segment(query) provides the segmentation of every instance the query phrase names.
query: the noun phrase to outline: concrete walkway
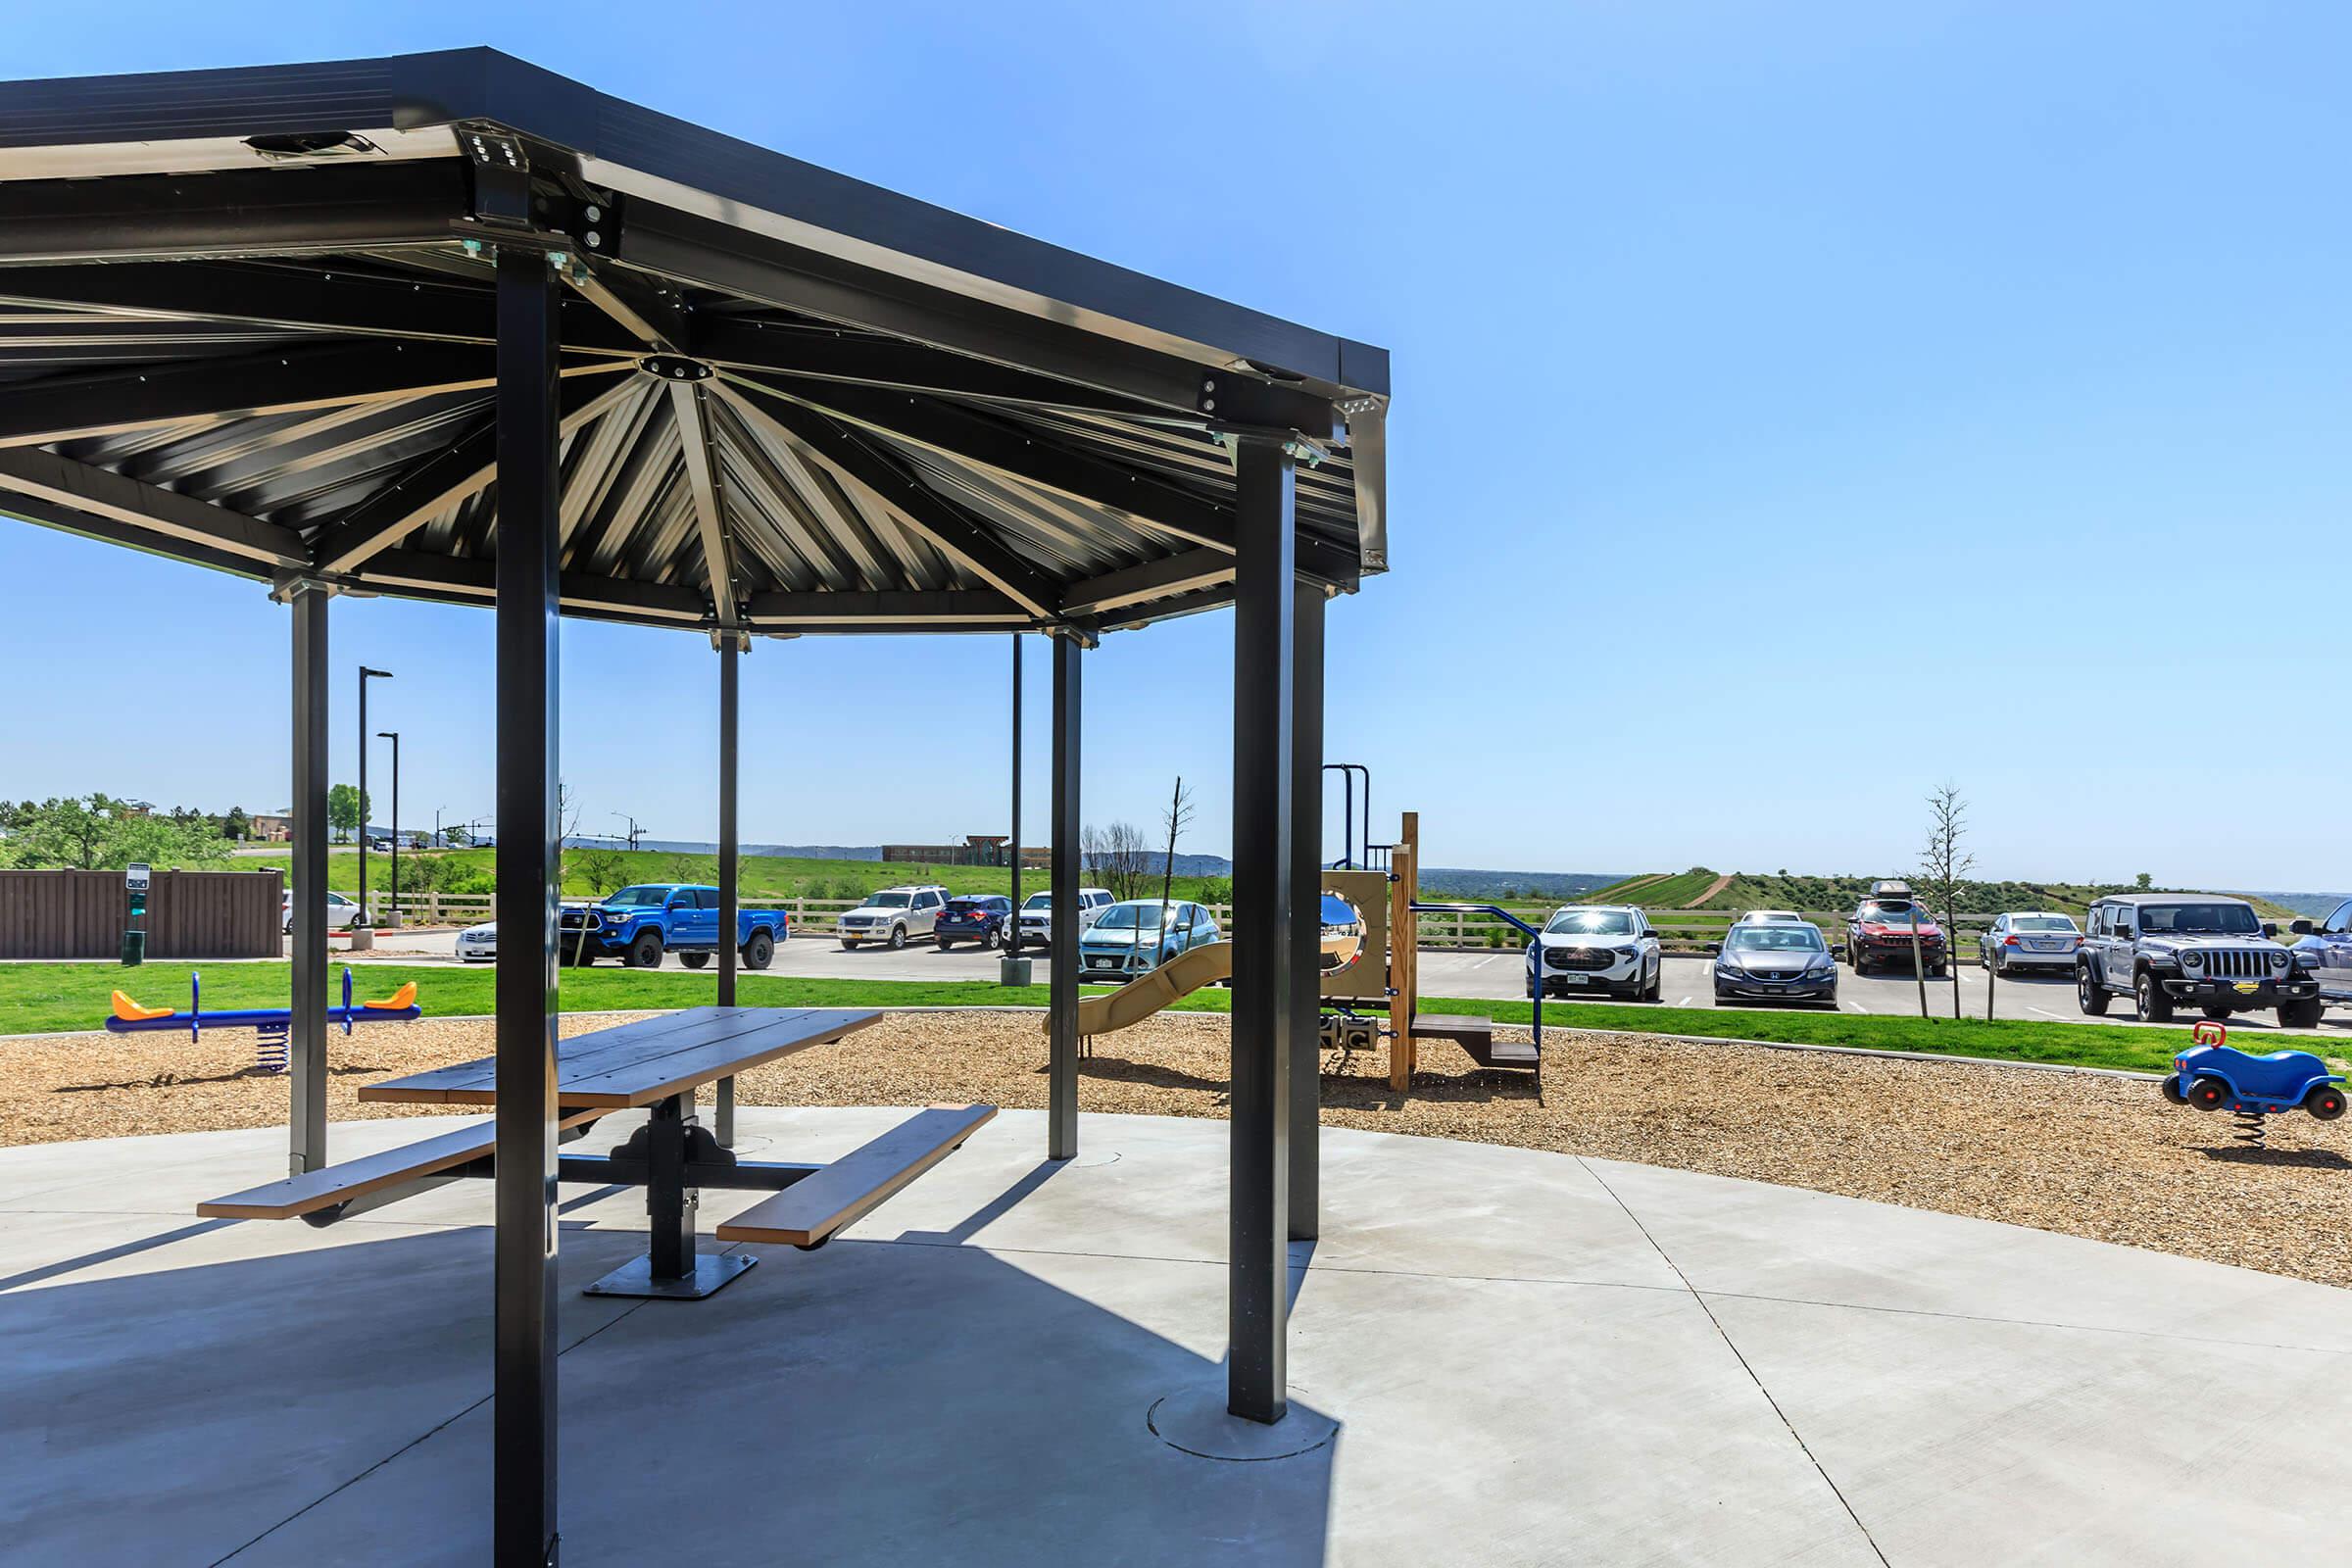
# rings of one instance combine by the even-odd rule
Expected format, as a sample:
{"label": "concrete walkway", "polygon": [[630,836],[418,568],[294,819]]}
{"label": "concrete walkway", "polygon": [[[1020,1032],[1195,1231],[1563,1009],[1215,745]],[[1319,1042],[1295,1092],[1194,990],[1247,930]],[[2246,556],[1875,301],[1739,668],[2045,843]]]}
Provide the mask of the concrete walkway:
{"label": "concrete walkway", "polygon": [[[2069,1238],[1723,1178],[1485,1146],[1327,1131],[1325,1236],[1298,1249],[1292,1375],[1302,1425],[1336,1420],[1337,1435],[1294,1458],[1223,1463],[1161,1443],[1152,1416],[1222,1383],[1225,1125],[1197,1120],[1090,1116],[1078,1161],[1047,1165],[1041,1116],[1015,1111],[824,1250],[764,1250],[764,1264],[705,1303],[590,1299],[577,1288],[642,1248],[638,1198],[571,1188],[562,1254],[564,1562],[897,1564],[2183,1564],[2335,1561],[2352,1532],[2352,1293]],[[282,1170],[282,1135],[244,1131],[0,1151],[0,1556],[10,1561],[366,1565],[485,1562],[490,1499],[488,1184],[460,1183],[330,1228],[194,1220],[193,1202]],[[893,1119],[883,1110],[744,1111],[747,1155],[829,1158]],[[404,1142],[453,1123],[438,1118],[337,1126],[339,1156]],[[707,1194],[706,1226],[754,1196]]]}

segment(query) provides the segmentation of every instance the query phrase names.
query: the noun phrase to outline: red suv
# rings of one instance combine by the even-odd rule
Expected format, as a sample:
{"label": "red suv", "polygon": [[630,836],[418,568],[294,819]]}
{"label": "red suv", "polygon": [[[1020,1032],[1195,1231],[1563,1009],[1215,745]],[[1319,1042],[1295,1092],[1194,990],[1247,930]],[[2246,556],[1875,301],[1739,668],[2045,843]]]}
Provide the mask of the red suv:
{"label": "red suv", "polygon": [[1915,957],[1914,929],[1917,938],[1916,958],[1931,976],[1944,977],[1948,959],[1946,937],[1925,906],[1914,900],[1907,885],[1901,882],[1875,883],[1870,896],[1862,900],[1847,923],[1846,955],[1857,977],[1893,963],[1909,969]]}

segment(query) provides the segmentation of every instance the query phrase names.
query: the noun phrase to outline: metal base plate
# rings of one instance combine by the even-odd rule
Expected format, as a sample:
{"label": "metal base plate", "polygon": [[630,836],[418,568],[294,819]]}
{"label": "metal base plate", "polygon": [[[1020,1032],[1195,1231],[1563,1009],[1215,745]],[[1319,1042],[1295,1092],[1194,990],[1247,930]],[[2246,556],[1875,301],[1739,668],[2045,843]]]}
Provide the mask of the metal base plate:
{"label": "metal base plate", "polygon": [[592,1296],[698,1299],[712,1294],[760,1261],[756,1255],[739,1253],[698,1254],[692,1274],[675,1279],[658,1280],[652,1276],[650,1258],[641,1255],[586,1287],[584,1294]]}
{"label": "metal base plate", "polygon": [[1222,1379],[1177,1391],[1156,1400],[1146,1413],[1147,1426],[1164,1445],[1197,1457],[1233,1462],[1265,1462],[1298,1456],[1326,1446],[1338,1432],[1338,1422],[1321,1412],[1291,1402],[1283,1419],[1272,1427],[1233,1416],[1226,1409],[1227,1390]]}

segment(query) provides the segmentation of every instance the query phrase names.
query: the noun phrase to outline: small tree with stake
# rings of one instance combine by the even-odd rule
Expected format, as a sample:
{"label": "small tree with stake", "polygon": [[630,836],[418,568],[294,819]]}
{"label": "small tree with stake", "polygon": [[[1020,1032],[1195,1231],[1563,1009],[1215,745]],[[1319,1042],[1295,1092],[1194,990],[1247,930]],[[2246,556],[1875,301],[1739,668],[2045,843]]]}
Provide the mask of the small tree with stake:
{"label": "small tree with stake", "polygon": [[1172,898],[1173,861],[1180,834],[1190,823],[1194,814],[1192,798],[1179,775],[1176,781],[1171,805],[1164,816],[1167,838],[1167,847],[1163,862],[1162,901],[1163,911]]}
{"label": "small tree with stake", "polygon": [[[1947,969],[1951,980],[1953,1015],[1956,1020],[1962,1015],[1957,951],[1956,902],[1959,885],[1973,867],[1973,855],[1963,851],[1966,804],[1954,786],[1946,784],[1927,797],[1931,811],[1931,826],[1919,872],[1922,894],[1935,894],[1942,908],[1946,937]],[[1926,1014],[1924,970],[1921,979],[1922,1011]],[[1917,915],[1913,920],[1915,956],[1917,953]]]}

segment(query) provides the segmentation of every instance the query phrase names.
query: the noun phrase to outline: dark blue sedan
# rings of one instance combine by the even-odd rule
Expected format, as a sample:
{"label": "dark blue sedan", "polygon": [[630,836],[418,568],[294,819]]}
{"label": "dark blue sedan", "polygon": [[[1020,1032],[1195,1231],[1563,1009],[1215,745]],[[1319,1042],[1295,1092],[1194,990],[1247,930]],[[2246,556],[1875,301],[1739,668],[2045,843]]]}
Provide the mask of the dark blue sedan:
{"label": "dark blue sedan", "polygon": [[1004,941],[1013,912],[1010,899],[1003,896],[958,896],[952,898],[937,918],[934,934],[938,948],[946,952],[957,941],[974,941],[984,948],[997,948]]}

